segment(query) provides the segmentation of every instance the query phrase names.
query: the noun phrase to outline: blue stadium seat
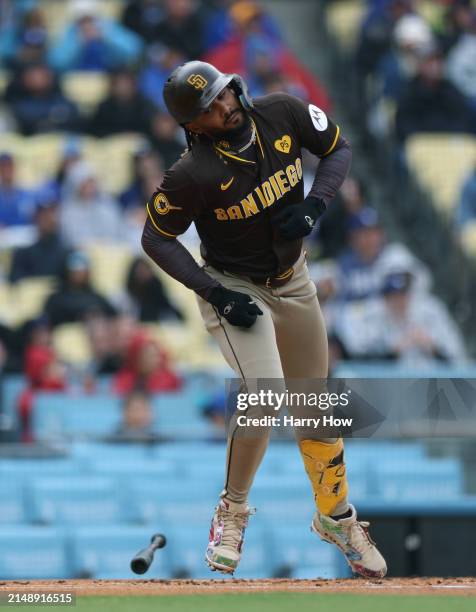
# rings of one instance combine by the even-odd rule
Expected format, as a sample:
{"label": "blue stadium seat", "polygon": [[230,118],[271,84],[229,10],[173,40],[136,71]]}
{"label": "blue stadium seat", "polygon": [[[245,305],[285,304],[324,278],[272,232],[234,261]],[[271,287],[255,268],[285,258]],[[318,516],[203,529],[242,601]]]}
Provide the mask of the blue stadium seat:
{"label": "blue stadium seat", "polygon": [[73,577],[69,561],[69,556],[65,548],[65,537],[62,530],[42,527],[17,526],[0,527],[0,579],[7,580],[32,579],[61,579]]}
{"label": "blue stadium seat", "polygon": [[68,394],[56,393],[42,393],[37,396],[32,414],[33,430],[36,439],[43,440],[60,439],[66,437],[97,436],[106,436],[116,431],[120,422],[120,400],[110,395],[92,395],[72,396]]}
{"label": "blue stadium seat", "polygon": [[403,502],[434,499],[453,498],[461,495],[463,491],[463,477],[461,465],[457,459],[428,459],[416,465],[400,465],[395,461],[390,464],[376,465],[374,474],[377,484],[377,489],[381,497],[386,501],[399,501]]}
{"label": "blue stadium seat", "polygon": [[208,521],[200,524],[166,524],[167,544],[170,554],[170,569],[172,576],[177,577],[204,578],[210,578],[214,576],[206,564],[204,559],[209,533],[209,521],[211,518],[211,512],[209,511]]}
{"label": "blue stadium seat", "polygon": [[269,520],[274,519],[285,521],[288,517],[292,516],[294,520],[308,520],[314,511],[314,504],[311,486],[307,481],[306,477],[304,476],[298,481],[292,478],[275,477],[267,480],[257,479],[250,493],[250,504],[257,507],[260,517],[262,516]]}
{"label": "blue stadium seat", "polygon": [[93,466],[99,461],[103,460],[107,461],[120,460],[118,461],[133,460],[144,460],[155,459],[155,446],[151,446],[139,443],[120,443],[92,442],[91,441],[75,441],[70,445],[71,457],[78,459],[86,459]]}
{"label": "blue stadium seat", "polygon": [[0,483],[4,483],[8,487],[12,483],[20,483],[27,482],[38,476],[62,476],[67,477],[85,473],[89,469],[87,458],[80,459],[60,458],[47,458],[43,459],[37,458],[33,459],[29,458],[2,459],[0,462]]}
{"label": "blue stadium seat", "polygon": [[4,480],[0,479],[0,525],[27,522],[27,515],[24,502],[23,493],[23,486],[17,482],[11,482],[7,484]]}
{"label": "blue stadium seat", "polygon": [[363,468],[371,467],[377,463],[394,460],[398,461],[400,465],[404,462],[409,463],[420,461],[425,458],[425,448],[423,444],[419,442],[400,442],[380,440],[354,440],[350,441],[344,441],[345,447],[345,458],[346,462],[349,467],[356,466]]}
{"label": "blue stadium seat", "polygon": [[158,431],[165,435],[194,439],[201,438],[205,438],[210,435],[210,427],[207,421],[203,418],[200,408],[200,399],[196,394],[184,391],[176,393],[164,393],[157,396],[153,401],[155,426]]}
{"label": "blue stadium seat", "polygon": [[17,401],[20,394],[26,384],[24,376],[20,375],[9,375],[4,378],[2,388],[3,404],[0,412],[4,415],[4,421],[3,426],[5,426],[9,429],[14,429],[18,428],[19,422],[18,418]]}
{"label": "blue stadium seat", "polygon": [[191,440],[186,442],[182,441],[159,444],[154,447],[154,452],[156,456],[165,460],[171,460],[178,463],[187,465],[193,462],[217,462],[224,466],[226,455],[226,447],[225,443],[219,443],[199,442]]}
{"label": "blue stadium seat", "polygon": [[148,480],[156,479],[157,482],[163,477],[167,478],[177,473],[174,463],[166,463],[161,461],[135,458],[107,459],[96,458],[92,463],[92,469],[95,474],[117,478],[124,482],[125,479],[133,478],[138,479],[144,478]]}
{"label": "blue stadium seat", "polygon": [[210,520],[222,486],[221,481],[215,483],[210,481],[199,482],[180,478],[169,477],[158,480],[134,479],[128,482],[127,495],[133,509],[133,513],[142,517],[143,522],[153,522],[159,524],[166,522],[172,525],[181,525],[185,522],[202,523]]}
{"label": "blue stadium seat", "polygon": [[[218,576],[210,571],[204,559],[209,535],[209,521],[194,524],[167,525],[168,543],[171,556],[170,560],[171,564],[172,575],[176,577],[182,576],[186,577],[207,579]],[[246,535],[242,559],[234,576],[238,578],[259,578],[269,577],[271,569],[270,557],[267,551],[265,534],[260,523],[253,522],[252,516]],[[225,576],[219,574],[220,579]],[[211,519],[211,512],[208,518]]]}
{"label": "blue stadium seat", "polygon": [[44,524],[73,524],[77,525],[119,523],[123,518],[123,512],[118,491],[115,483],[112,479],[97,477],[83,476],[85,477],[55,478],[41,478],[34,481],[30,486],[29,494],[31,502],[31,515],[34,522]]}
{"label": "blue stadium seat", "polygon": [[265,578],[272,575],[273,565],[273,560],[267,546],[268,542],[264,521],[256,520],[257,516],[251,516],[246,533],[242,557],[240,564],[235,574],[235,578]]}
{"label": "blue stadium seat", "polygon": [[347,575],[345,561],[342,554],[335,547],[321,541],[319,537],[310,531],[311,515],[307,521],[296,521],[292,520],[288,522],[277,521],[269,525],[271,541],[268,550],[273,563],[273,575],[277,577],[295,576],[296,572],[301,571],[303,567],[308,568],[312,571],[312,577],[333,578]]}
{"label": "blue stadium seat", "polygon": [[[102,527],[81,527],[76,529],[71,537],[72,549],[72,564],[74,575],[78,577],[92,577],[100,579],[139,579],[139,577],[130,570],[130,561],[135,554],[149,544],[154,531],[149,528],[118,525],[110,525]],[[170,567],[168,545],[157,552],[152,566],[143,577],[147,579],[156,578],[170,578]]]}

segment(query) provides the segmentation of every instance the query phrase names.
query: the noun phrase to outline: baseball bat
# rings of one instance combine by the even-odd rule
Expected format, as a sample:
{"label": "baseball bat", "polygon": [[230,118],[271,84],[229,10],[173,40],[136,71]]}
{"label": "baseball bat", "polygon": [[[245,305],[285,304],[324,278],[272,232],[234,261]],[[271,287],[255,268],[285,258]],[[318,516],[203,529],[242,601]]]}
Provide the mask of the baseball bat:
{"label": "baseball bat", "polygon": [[158,533],[153,535],[149,546],[139,551],[133,558],[130,565],[132,571],[137,574],[144,574],[149,568],[154,558],[154,554],[156,550],[166,546],[166,537],[162,534]]}

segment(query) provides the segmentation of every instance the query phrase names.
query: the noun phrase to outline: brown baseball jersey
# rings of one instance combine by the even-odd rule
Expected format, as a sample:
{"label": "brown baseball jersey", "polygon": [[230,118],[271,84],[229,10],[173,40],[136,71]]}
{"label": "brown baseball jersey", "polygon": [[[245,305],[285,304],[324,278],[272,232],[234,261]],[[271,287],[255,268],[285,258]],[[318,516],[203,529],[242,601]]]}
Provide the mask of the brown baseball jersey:
{"label": "brown baseball jersey", "polygon": [[339,128],[316,106],[284,93],[277,93],[255,99],[253,109],[249,114],[256,131],[256,143],[252,154],[232,152],[227,141],[213,142],[206,138],[199,139],[188,152],[167,171],[162,183],[147,204],[148,215],[156,231],[165,237],[173,238],[185,232],[191,223],[195,223],[202,245],[202,254],[207,263],[220,269],[253,278],[280,274],[291,267],[300,256],[302,240],[288,241],[282,239],[272,221],[274,215],[284,207],[302,202],[304,194],[301,148],[305,148],[318,157],[324,157],[333,151],[339,138]]}

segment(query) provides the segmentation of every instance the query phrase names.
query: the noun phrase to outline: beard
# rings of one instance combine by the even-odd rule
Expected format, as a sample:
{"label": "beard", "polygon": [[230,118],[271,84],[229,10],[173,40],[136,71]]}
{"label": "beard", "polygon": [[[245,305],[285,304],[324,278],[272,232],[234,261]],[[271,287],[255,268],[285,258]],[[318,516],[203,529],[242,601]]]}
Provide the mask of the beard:
{"label": "beard", "polygon": [[239,140],[246,135],[249,130],[251,126],[251,122],[249,117],[247,113],[243,110],[237,111],[242,115],[243,119],[240,125],[224,130],[215,130],[210,134],[214,140],[226,140],[232,142]]}

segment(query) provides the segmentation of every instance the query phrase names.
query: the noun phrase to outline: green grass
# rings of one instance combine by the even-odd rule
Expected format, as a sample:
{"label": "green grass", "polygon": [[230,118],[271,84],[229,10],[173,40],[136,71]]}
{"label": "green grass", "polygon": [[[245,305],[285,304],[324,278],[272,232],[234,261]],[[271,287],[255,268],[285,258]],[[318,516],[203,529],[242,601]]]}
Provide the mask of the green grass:
{"label": "green grass", "polygon": [[[74,610],[81,612],[214,612],[308,612],[401,612],[474,612],[476,605],[475,598],[439,595],[422,596],[391,595],[381,595],[298,593],[272,593],[240,594],[158,596],[116,597],[91,596],[78,598]],[[44,610],[50,607],[28,606],[30,610]]]}

